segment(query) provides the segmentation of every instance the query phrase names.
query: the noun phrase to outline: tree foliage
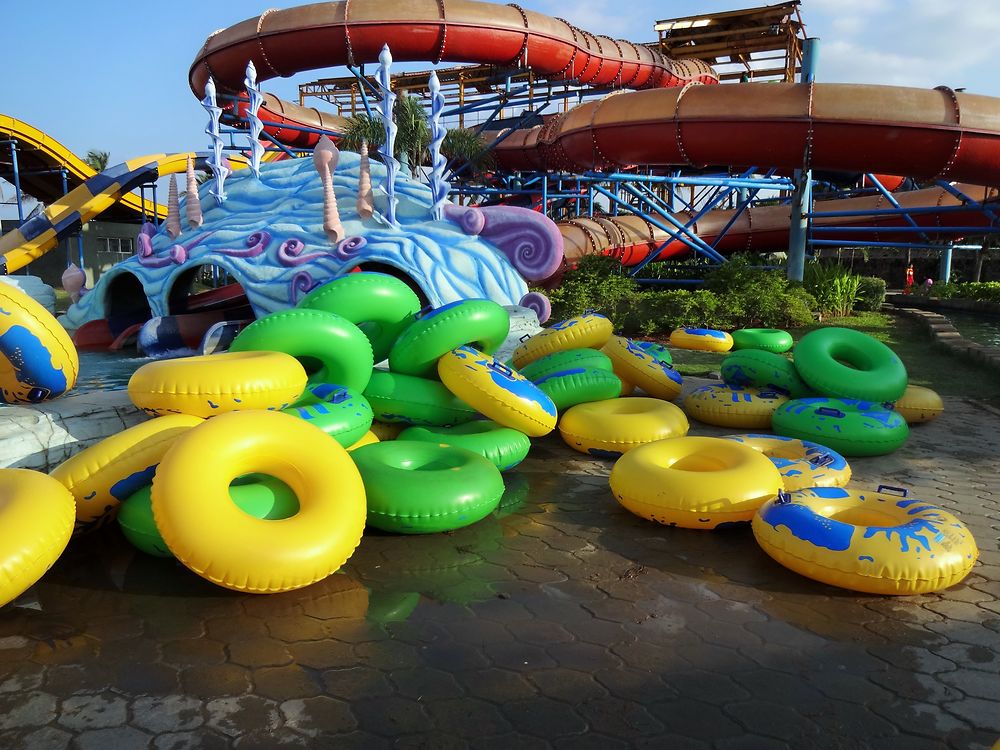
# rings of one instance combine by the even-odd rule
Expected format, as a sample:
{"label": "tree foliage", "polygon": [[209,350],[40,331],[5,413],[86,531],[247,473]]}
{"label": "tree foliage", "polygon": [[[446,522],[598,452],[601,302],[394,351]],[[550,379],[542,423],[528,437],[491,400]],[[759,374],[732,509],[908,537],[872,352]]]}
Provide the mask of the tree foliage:
{"label": "tree foliage", "polygon": [[87,153],[83,160],[96,172],[102,172],[107,169],[110,156],[110,152],[106,151],[91,149]]}

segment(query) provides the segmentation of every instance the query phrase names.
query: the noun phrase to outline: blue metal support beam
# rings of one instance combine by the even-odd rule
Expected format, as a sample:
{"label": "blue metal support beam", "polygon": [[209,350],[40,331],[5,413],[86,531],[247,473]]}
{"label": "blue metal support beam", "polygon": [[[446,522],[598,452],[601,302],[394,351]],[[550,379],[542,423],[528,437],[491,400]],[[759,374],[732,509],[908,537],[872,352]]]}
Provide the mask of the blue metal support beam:
{"label": "blue metal support beam", "polygon": [[1000,222],[1000,217],[992,210],[988,208],[982,203],[974,199],[963,192],[953,185],[943,180],[936,180],[937,184],[955,197],[971,206],[980,210],[985,214],[990,217],[993,222]]}
{"label": "blue metal support beam", "polygon": [[952,263],[952,246],[949,242],[941,248],[941,252],[939,270],[939,280],[947,284],[950,280]]}
{"label": "blue metal support beam", "polygon": [[[901,209],[903,208],[890,191],[885,188],[873,173],[866,173],[866,178],[871,181],[880,194],[896,209]],[[904,219],[911,227],[916,228],[921,231],[921,236],[925,241],[930,242],[929,238],[923,230],[921,230],[916,222],[907,212],[903,214]]]}
{"label": "blue metal support beam", "polygon": [[[635,212],[639,216],[653,225],[672,235],[692,249],[695,253],[704,255],[718,262],[724,262],[724,258],[715,250],[687,228],[679,221],[668,213],[660,214],[656,216]],[[600,185],[595,185],[595,190],[611,200],[621,200]],[[642,199],[641,195],[630,184],[622,184],[620,188],[637,198]],[[667,221],[666,225],[661,219]]]}
{"label": "blue metal support beam", "polygon": [[[787,265],[787,276],[789,280],[801,282],[803,278],[806,250],[808,240],[810,220],[809,215],[812,211],[812,174],[810,166],[811,158],[809,151],[811,144],[807,144],[806,151],[803,157],[803,169],[796,171],[796,189],[792,199],[792,204]],[[815,78],[818,49],[818,39],[808,38],[803,41],[803,51],[801,77],[803,83],[812,84]]]}
{"label": "blue metal support beam", "polygon": [[19,227],[24,221],[24,215],[20,182],[20,176],[17,155],[17,141],[12,139],[8,142],[10,147],[13,173],[13,182],[15,189],[15,198],[17,205]]}
{"label": "blue metal support beam", "polygon": [[364,76],[363,64],[359,70],[349,64],[348,69],[360,83],[359,90],[363,107],[364,107],[366,114],[369,118],[373,117],[368,97],[366,91],[366,87],[371,89],[380,99],[381,94],[371,81]]}

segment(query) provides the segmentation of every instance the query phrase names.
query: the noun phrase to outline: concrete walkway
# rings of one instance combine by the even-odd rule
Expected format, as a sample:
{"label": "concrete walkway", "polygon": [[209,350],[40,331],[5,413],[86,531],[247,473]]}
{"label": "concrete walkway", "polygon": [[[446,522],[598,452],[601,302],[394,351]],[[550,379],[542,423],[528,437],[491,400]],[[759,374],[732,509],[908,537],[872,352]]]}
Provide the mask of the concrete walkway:
{"label": "concrete walkway", "polygon": [[[909,444],[891,457],[854,460],[855,485],[901,484],[959,514],[978,539],[982,560],[967,581],[942,594],[903,598],[861,596],[811,582],[780,567],[758,549],[748,528],[711,533],[665,528],[629,515],[614,502],[606,483],[611,464],[573,453],[554,436],[539,441],[522,467],[508,475],[508,492],[499,513],[463,531],[420,538],[369,534],[342,573],[305,590],[274,596],[239,595],[215,588],[178,565],[137,554],[111,529],[103,536],[75,543],[42,582],[0,614],[0,748],[464,748],[793,748],[989,749],[1000,736],[1000,414],[977,402],[948,399],[945,416],[915,430]],[[723,434],[696,424],[693,434]]]}

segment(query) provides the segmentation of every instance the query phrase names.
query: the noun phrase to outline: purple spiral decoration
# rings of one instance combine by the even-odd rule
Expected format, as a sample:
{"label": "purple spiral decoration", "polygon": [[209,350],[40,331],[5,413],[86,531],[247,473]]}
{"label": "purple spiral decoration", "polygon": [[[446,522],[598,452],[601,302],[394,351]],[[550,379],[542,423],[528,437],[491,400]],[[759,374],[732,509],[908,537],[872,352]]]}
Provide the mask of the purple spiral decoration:
{"label": "purple spiral decoration", "polygon": [[338,243],[332,254],[337,258],[344,261],[349,260],[357,256],[360,252],[367,244],[366,238],[362,236],[350,236]]}
{"label": "purple spiral decoration", "polygon": [[544,324],[551,316],[551,304],[546,295],[538,292],[529,292],[522,298],[518,304],[523,307],[533,310],[537,315],[540,324]]}
{"label": "purple spiral decoration", "polygon": [[139,262],[145,268],[162,268],[174,264],[180,265],[187,261],[190,250],[198,245],[205,239],[215,232],[206,232],[196,237],[184,244],[176,244],[170,247],[166,257],[156,257],[152,245],[152,240],[150,235],[141,230],[136,239],[137,250],[136,255]]}
{"label": "purple spiral decoration", "polygon": [[174,244],[169,250],[169,258],[175,263],[179,265],[184,263],[187,259],[187,250],[185,246],[178,244]]}
{"label": "purple spiral decoration", "polygon": [[308,271],[300,271],[293,276],[289,283],[289,299],[292,305],[296,304],[302,295],[307,293],[317,286],[317,283]]}
{"label": "purple spiral decoration", "polygon": [[259,256],[264,251],[270,243],[272,238],[271,234],[265,230],[260,230],[249,235],[244,241],[245,247],[241,249],[221,248],[215,252],[231,257],[247,258]]}
{"label": "purple spiral decoration", "polygon": [[140,228],[140,234],[145,235],[151,238],[157,233],[157,229],[156,225],[150,222],[144,222]]}
{"label": "purple spiral decoration", "polygon": [[154,253],[150,236],[145,233],[140,231],[136,238],[136,255],[141,259],[145,257],[151,257]]}
{"label": "purple spiral decoration", "polygon": [[493,206],[480,209],[485,219],[485,225],[480,237],[499,248],[507,257],[516,270],[527,280],[532,281],[546,279],[558,270],[563,260],[563,240],[556,224],[541,213],[518,207],[506,206]]}
{"label": "purple spiral decoration", "polygon": [[286,240],[280,245],[277,256],[280,263],[286,266],[298,266],[320,258],[327,257],[336,254],[329,252],[321,252],[302,255],[306,245],[301,239],[292,237]]}
{"label": "purple spiral decoration", "polygon": [[485,225],[486,220],[480,208],[476,207],[471,207],[459,206],[451,204],[444,204],[444,218],[460,226],[464,233],[471,235],[479,235],[482,231]]}
{"label": "purple spiral decoration", "polygon": [[187,250],[184,246],[176,245],[171,247],[167,257],[156,257],[152,245],[151,236],[141,231],[136,238],[137,249],[136,254],[139,264],[146,268],[163,268],[174,263],[181,264],[187,259]]}

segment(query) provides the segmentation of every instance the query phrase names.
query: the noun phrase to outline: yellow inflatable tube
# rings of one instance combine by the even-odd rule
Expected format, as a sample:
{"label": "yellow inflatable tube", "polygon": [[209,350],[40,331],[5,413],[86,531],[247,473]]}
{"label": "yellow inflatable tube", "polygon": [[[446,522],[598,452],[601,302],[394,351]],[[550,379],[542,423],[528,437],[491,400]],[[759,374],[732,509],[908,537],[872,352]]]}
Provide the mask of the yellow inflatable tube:
{"label": "yellow inflatable tube", "polygon": [[672,364],[662,361],[640,347],[626,337],[612,336],[601,350],[612,360],[614,371],[623,381],[623,394],[626,382],[638,387],[651,396],[669,401],[677,397],[681,392],[683,383],[682,377]]}
{"label": "yellow inflatable tube", "polygon": [[[141,423],[112,436],[74,455],[53,470],[50,475],[68,489],[76,501],[76,526],[74,534],[94,530],[113,518],[120,503],[142,487],[151,483],[157,465],[175,440],[193,427],[202,423],[201,418],[185,415],[169,415]],[[190,476],[192,486],[198,478]]]}
{"label": "yellow inflatable tube", "polygon": [[790,492],[806,488],[844,486],[850,481],[852,474],[851,467],[842,455],[825,446],[809,441],[767,434],[725,435],[725,439],[736,441],[757,450],[771,460],[781,474],[785,491]]}
{"label": "yellow inflatable tube", "polygon": [[704,423],[718,426],[744,428],[770,429],[772,416],[777,408],[789,400],[788,396],[778,392],[749,387],[743,388],[722,384],[712,384],[700,387],[689,394],[684,400],[684,408],[688,415]]}
{"label": "yellow inflatable tube", "polygon": [[131,377],[128,386],[129,397],[136,406],[152,416],[167,414],[185,414],[205,418],[228,412],[259,409],[279,410],[288,407],[299,398],[306,388],[307,376],[302,366],[293,356],[280,352],[253,351],[225,353],[171,360],[155,361],[142,366]]}
{"label": "yellow inflatable tube", "polygon": [[36,403],[63,395],[75,385],[79,369],[78,353],[67,332],[43,306],[12,285],[0,282],[0,403]]}
{"label": "yellow inflatable tube", "polygon": [[530,436],[544,436],[556,428],[557,410],[551,399],[528,379],[489,356],[469,346],[462,346],[448,352],[438,360],[437,369],[441,381],[455,396],[500,425],[514,429]]}
{"label": "yellow inflatable tube", "polygon": [[610,489],[621,505],[636,515],[665,525],[696,529],[714,529],[723,524],[749,521],[763,503],[777,496],[782,486],[779,472],[766,457],[751,448],[732,441],[708,437],[686,437],[650,443],[632,450],[617,461],[610,475]]}
{"label": "yellow inflatable tube", "polygon": [[909,425],[928,422],[937,418],[944,410],[944,404],[939,394],[929,388],[913,385],[908,385],[902,397],[895,403],[893,408],[902,416]]}
{"label": "yellow inflatable tube", "polygon": [[805,489],[782,496],[763,505],[753,520],[753,532],[763,550],[782,565],[809,578],[840,587],[869,593],[901,595],[927,593],[947,588],[962,580],[972,568],[978,556],[976,543],[967,527],[952,514],[939,507],[908,496],[907,490],[880,486],[875,492],[834,487]]}
{"label": "yellow inflatable tube", "polygon": [[580,315],[554,324],[522,342],[513,352],[512,361],[515,368],[520,368],[544,356],[560,351],[579,348],[600,348],[607,342],[613,331],[613,324],[606,316],[593,312],[586,312]]}
{"label": "yellow inflatable tube", "polygon": [[[152,506],[155,522],[171,552],[187,567],[208,580],[231,589],[254,593],[286,591],[307,586],[332,574],[351,556],[361,539],[366,519],[366,497],[360,474],[345,449],[319,429],[296,417],[273,411],[250,411],[225,414],[205,422],[176,442],[162,460],[153,481]],[[231,499],[228,486],[236,477],[252,473],[268,474],[286,483],[296,494],[300,510],[291,517],[275,520],[257,519],[243,512]]]}
{"label": "yellow inflatable tube", "polygon": [[605,458],[615,458],[641,445],[655,441],[686,435],[689,427],[688,421],[682,410],[674,404],[656,398],[630,397],[575,405],[566,411],[559,423],[559,430],[564,441],[572,448],[582,453]]}
{"label": "yellow inflatable tube", "polygon": [[73,497],[63,485],[45,474],[23,469],[0,469],[0,607],[13,600],[38,580],[60,556],[69,541],[72,532],[75,514]]}
{"label": "yellow inflatable tube", "polygon": [[711,329],[683,327],[673,330],[669,340],[672,346],[685,349],[718,352],[727,352],[731,350],[733,345],[733,340],[730,334],[723,331]]}

